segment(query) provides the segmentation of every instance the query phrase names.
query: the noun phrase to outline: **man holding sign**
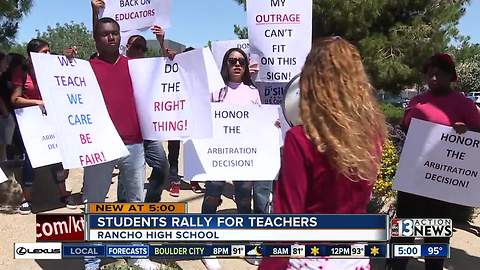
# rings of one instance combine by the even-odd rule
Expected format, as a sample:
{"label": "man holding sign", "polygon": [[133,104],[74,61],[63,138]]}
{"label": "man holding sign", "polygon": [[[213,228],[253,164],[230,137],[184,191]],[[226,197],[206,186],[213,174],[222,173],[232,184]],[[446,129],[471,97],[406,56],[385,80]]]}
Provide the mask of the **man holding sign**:
{"label": "man holding sign", "polygon": [[[137,115],[137,111],[133,94],[133,89],[128,66],[128,59],[119,54],[120,38],[120,26],[116,21],[110,18],[101,18],[94,26],[94,35],[98,56],[90,61],[101,89],[110,117],[130,154],[126,157],[114,161],[84,168],[84,199],[88,202],[104,202],[111,183],[111,176],[115,165],[118,165],[120,172],[119,181],[125,189],[125,199],[129,202],[142,202],[145,176],[145,158],[143,144],[143,140]],[[129,260],[129,264],[139,266],[143,269],[157,269],[147,258],[140,260]],[[100,259],[86,259],[86,269],[99,269]]]}
{"label": "man holding sign", "polygon": [[[403,129],[408,130],[412,119],[418,119],[434,123],[453,127],[458,134],[462,134],[468,130],[480,131],[480,114],[475,104],[463,95],[451,88],[451,83],[457,81],[457,75],[454,62],[448,54],[436,54],[429,59],[422,70],[429,86],[429,91],[412,99],[406,109],[402,123]],[[409,137],[404,148],[398,171],[395,180],[394,188],[399,190],[397,200],[397,218],[451,218],[452,209],[460,207],[437,199],[440,195],[443,184],[429,179],[424,179],[422,175],[411,177],[405,177],[405,172],[413,169],[401,165],[406,163],[402,159],[409,151],[408,146]],[[421,196],[427,194],[418,194],[416,181],[429,181],[432,192],[437,192],[439,196]],[[407,268],[408,258],[397,258],[388,260],[387,269],[398,269],[402,270]],[[426,269],[443,269],[443,259],[426,259]],[[449,242],[449,238],[429,238],[429,242],[436,243]],[[413,238],[396,239],[392,238],[393,242],[401,241],[414,242]]]}

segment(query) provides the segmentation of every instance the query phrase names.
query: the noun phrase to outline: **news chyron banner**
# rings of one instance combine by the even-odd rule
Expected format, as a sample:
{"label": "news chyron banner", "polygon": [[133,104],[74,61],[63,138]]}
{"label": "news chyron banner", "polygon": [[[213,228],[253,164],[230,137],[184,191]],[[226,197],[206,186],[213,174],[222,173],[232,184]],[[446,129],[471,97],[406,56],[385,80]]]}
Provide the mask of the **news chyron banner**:
{"label": "news chyron banner", "polygon": [[127,31],[145,28],[149,28],[156,24],[164,28],[168,28],[170,25],[170,20],[171,0],[104,0],[105,4],[105,8],[101,10],[99,16],[102,17],[110,17],[119,23],[121,31]]}
{"label": "news chyron banner", "polygon": [[256,241],[260,242],[267,241],[283,241],[287,242],[306,241],[383,241],[389,240],[388,219],[385,215],[236,215],[174,214],[169,215],[147,214],[89,214],[87,218],[87,227],[86,240],[91,241],[109,242],[114,241],[133,241],[191,242],[200,241],[213,242]]}
{"label": "news chyron banner", "polygon": [[[85,241],[85,214],[36,214],[36,242],[81,242]],[[127,214],[131,213],[142,214],[182,214],[187,212],[187,207],[186,203],[100,203],[98,204],[89,204],[86,213],[105,214]]]}
{"label": "news chyron banner", "polygon": [[412,119],[407,137],[404,145],[395,179],[393,189],[457,204],[475,207],[480,206],[480,171],[477,166],[480,158],[480,134],[469,130],[464,134],[458,134],[450,127],[416,119]]}

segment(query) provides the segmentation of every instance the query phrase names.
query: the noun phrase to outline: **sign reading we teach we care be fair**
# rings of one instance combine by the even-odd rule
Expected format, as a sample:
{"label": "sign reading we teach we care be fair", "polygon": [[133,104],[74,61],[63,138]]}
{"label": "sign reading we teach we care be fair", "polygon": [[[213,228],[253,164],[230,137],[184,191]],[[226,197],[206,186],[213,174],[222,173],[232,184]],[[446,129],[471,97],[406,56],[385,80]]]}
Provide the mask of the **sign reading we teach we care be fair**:
{"label": "sign reading we teach we care be fair", "polygon": [[69,60],[63,56],[33,53],[31,56],[38,84],[48,116],[55,131],[55,137],[61,153],[63,166],[67,169],[85,167],[110,161],[128,155],[128,151],[117,132],[110,118],[96,77],[88,61],[77,59]]}

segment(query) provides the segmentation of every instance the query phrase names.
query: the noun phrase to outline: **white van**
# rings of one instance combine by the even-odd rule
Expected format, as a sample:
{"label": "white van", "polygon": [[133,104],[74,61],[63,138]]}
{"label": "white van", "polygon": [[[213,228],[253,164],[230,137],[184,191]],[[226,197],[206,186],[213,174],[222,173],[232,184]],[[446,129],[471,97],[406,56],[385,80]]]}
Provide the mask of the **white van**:
{"label": "white van", "polygon": [[473,91],[466,94],[468,95],[465,95],[476,103],[479,104],[480,102],[480,91]]}

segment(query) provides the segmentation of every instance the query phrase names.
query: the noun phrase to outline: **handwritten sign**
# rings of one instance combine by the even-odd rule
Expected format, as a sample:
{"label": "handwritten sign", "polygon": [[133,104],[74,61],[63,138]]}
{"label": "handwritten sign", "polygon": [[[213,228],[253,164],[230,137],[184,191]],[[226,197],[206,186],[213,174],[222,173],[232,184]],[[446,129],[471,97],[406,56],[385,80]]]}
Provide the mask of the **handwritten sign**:
{"label": "handwritten sign", "polygon": [[24,144],[33,168],[41,167],[62,162],[62,158],[56,138],[54,128],[50,120],[51,116],[46,115],[39,106],[34,106],[14,110]]}
{"label": "handwritten sign", "polygon": [[249,53],[249,46],[248,39],[238,39],[238,40],[216,41],[211,43],[211,50],[218,68],[221,69],[223,59],[225,54],[229,49],[234,48],[238,48],[243,50],[247,55],[248,57]]}
{"label": "handwritten sign", "polygon": [[282,101],[284,96],[284,89],[287,83],[285,82],[257,82],[255,84],[259,92],[262,103],[263,104],[273,104],[277,105],[281,104]]}
{"label": "handwritten sign", "polygon": [[451,127],[435,124],[421,120],[413,119],[410,125],[409,130],[400,159],[399,167],[395,176],[394,189],[427,197],[458,204],[476,207],[480,206],[480,171],[477,166],[480,159],[480,134],[470,131],[462,135],[456,133]]}
{"label": "handwritten sign", "polygon": [[[280,147],[279,143],[280,131],[274,124],[279,117],[278,112],[278,106],[264,105],[237,105],[222,103],[213,103],[211,115],[214,126],[213,138],[208,139],[188,140],[184,143],[184,159],[185,177],[194,181],[205,181],[234,180],[238,181],[271,180],[275,179],[280,166]],[[201,118],[195,121],[202,121]]]}
{"label": "handwritten sign", "polygon": [[46,107],[49,119],[54,127],[57,141],[62,156],[63,164],[65,169],[85,167],[110,161],[128,155],[128,151],[123,143],[114,126],[107,111],[100,88],[89,62],[77,59],[70,61],[63,56],[32,53],[31,56],[39,88]]}
{"label": "handwritten sign", "polygon": [[311,46],[312,24],[312,0],[258,0],[254,1],[247,1],[247,19],[250,50],[251,57],[255,59],[259,59],[260,67],[259,74],[255,81],[270,82],[287,82],[300,72]]}
{"label": "handwritten sign", "polygon": [[119,23],[121,31],[127,31],[149,27],[153,26],[154,24],[162,26],[164,28],[168,28],[170,25],[170,14],[171,0],[105,0],[105,8],[101,10],[99,16],[102,17],[110,17]]}
{"label": "handwritten sign", "polygon": [[[206,57],[212,58],[211,54],[208,49],[199,49],[180,54],[172,61],[167,58],[152,58],[129,60],[129,68],[132,79],[139,118],[144,139],[151,140],[169,140],[180,139],[188,137],[201,138],[211,137],[212,131],[212,125],[210,119],[210,88],[220,88],[224,85],[219,73],[213,61],[206,61]],[[207,69],[213,69],[212,76],[216,75],[217,79],[210,79],[217,82],[210,86],[207,74]],[[194,121],[194,116],[203,119],[200,121]]]}

